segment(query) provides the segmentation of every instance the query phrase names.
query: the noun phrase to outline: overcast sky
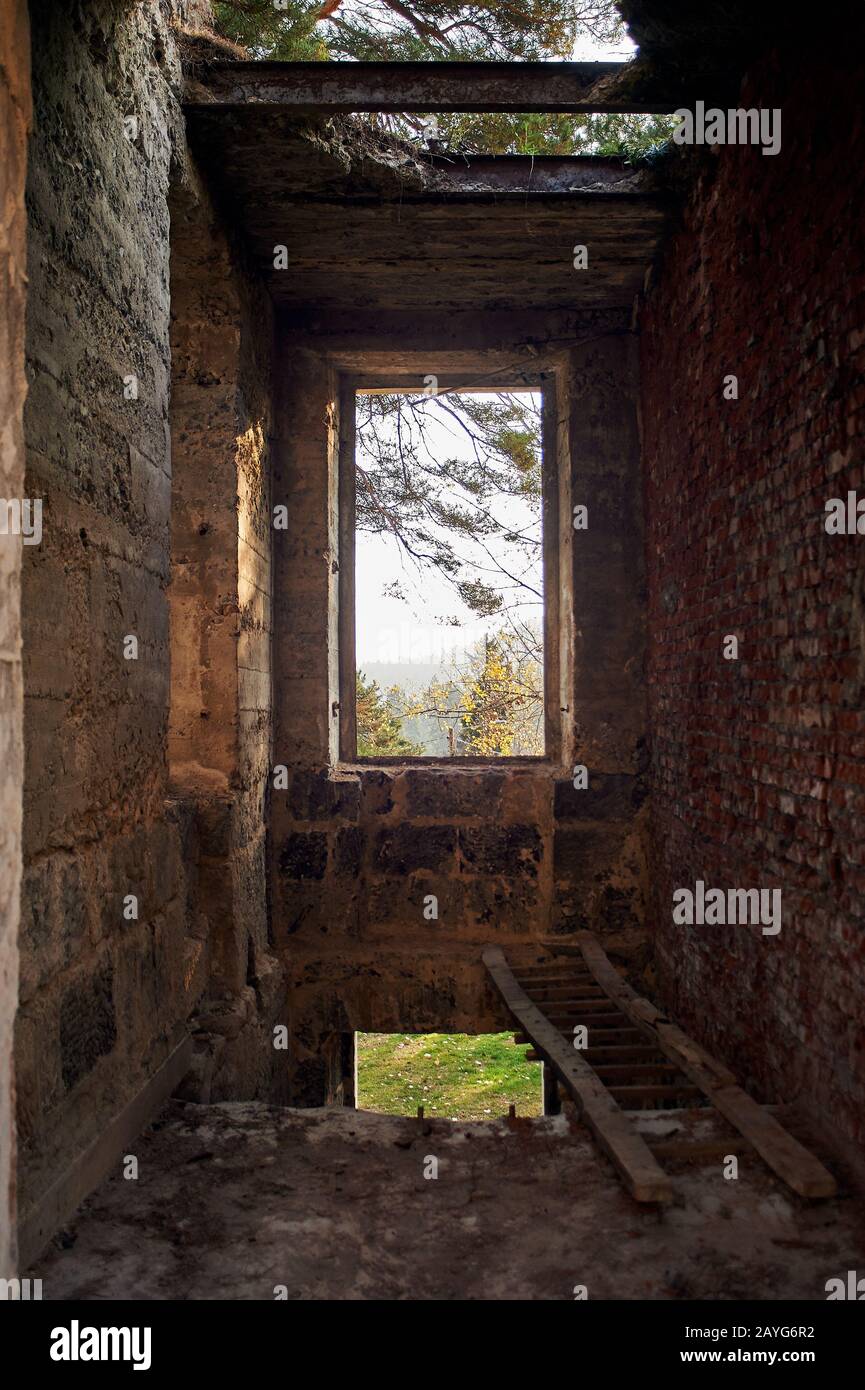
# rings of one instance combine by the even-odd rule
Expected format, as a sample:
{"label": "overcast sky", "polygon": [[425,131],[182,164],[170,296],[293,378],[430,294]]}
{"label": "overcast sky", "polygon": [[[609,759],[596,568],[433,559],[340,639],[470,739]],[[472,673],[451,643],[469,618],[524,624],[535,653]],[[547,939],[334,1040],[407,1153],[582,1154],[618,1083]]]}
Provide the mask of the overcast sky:
{"label": "overcast sky", "polygon": [[[361,669],[371,662],[434,662],[446,668],[491,629],[498,626],[496,619],[478,620],[464,604],[453,586],[430,565],[420,573],[392,536],[358,532],[356,546],[356,635],[357,665]],[[438,460],[472,457],[470,441],[457,424],[436,411],[434,398],[428,402],[430,449]],[[529,507],[518,499],[499,497],[490,503],[490,510],[500,523],[540,537],[540,528]],[[524,556],[485,536],[485,543],[505,560],[512,574],[517,567],[527,582],[540,591],[542,587],[540,549],[535,563],[527,570]],[[494,583],[497,578],[490,560],[479,547],[465,547],[460,543],[468,558],[488,567],[486,572],[467,571],[466,576]],[[384,594],[384,587],[397,580],[406,591],[408,603]],[[535,605],[519,610],[524,620],[534,618],[540,627],[541,610]],[[456,628],[445,621],[452,616],[460,618],[462,626]],[[452,498],[465,504],[465,498],[455,490]]]}

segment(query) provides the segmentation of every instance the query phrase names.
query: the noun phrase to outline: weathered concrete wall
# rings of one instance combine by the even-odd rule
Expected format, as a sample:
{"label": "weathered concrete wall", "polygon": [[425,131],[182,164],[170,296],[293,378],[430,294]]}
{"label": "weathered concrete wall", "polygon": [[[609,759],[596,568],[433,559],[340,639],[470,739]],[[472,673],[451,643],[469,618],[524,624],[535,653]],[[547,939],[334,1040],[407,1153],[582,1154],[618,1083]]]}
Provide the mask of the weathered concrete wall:
{"label": "weathered concrete wall", "polygon": [[[21,540],[17,535],[0,535],[0,844],[0,1279],[16,1274],[13,1030],[18,988],[18,945],[23,759],[22,722],[23,708],[20,645],[20,584]],[[4,289],[0,317],[0,355],[4,364],[0,379],[0,492],[5,502],[24,497],[24,442],[22,416],[26,387],[24,370],[26,219],[24,202],[28,131],[31,117],[29,24],[25,0],[14,0],[0,13],[0,277]]]}
{"label": "weathered concrete wall", "polygon": [[[747,79],[740,103],[782,109],[782,150],[771,158],[750,147],[717,148],[710,154],[642,313],[642,396],[647,498],[653,825],[654,919],[663,992],[679,1019],[766,1101],[797,1100],[860,1141],[865,1137],[865,1035],[861,1004],[865,982],[865,620],[863,536],[826,534],[825,501],[864,487],[861,445],[865,399],[865,266],[861,25],[824,51],[812,33],[807,54],[771,55]],[[763,936],[759,927],[674,925],[672,891],[705,886],[782,889],[781,934]],[[723,635],[739,636],[739,660],[722,659]],[[723,399],[726,375],[738,376],[738,400]]]}
{"label": "weathered concrete wall", "polygon": [[[357,324],[350,352],[282,335],[273,501],[288,503],[289,530],[276,533],[275,763],[287,767],[288,786],[273,789],[273,934],[293,980],[289,1011],[293,1041],[291,1101],[316,1104],[335,1097],[340,1080],[340,1038],[354,1030],[485,1030],[508,1026],[506,1015],[487,983],[480,957],[484,945],[498,938],[512,951],[589,925],[638,969],[643,960],[644,868],[642,814],[645,731],[640,606],[643,601],[634,352],[622,335],[583,345],[556,357],[560,492],[559,640],[565,725],[560,753],[541,764],[478,767],[342,766],[337,753],[338,649],[338,370],[388,371],[462,369],[451,355],[435,357],[404,336],[399,352],[357,350]],[[570,497],[590,506],[590,531],[575,534],[570,519]],[[522,329],[518,316],[498,349],[513,363]],[[573,790],[573,762],[587,763],[590,789]],[[439,899],[437,919],[424,912],[429,894]]]}
{"label": "weathered concrete wall", "polygon": [[636,969],[646,962],[642,933],[646,890],[645,852],[647,780],[645,669],[645,578],[642,547],[643,527],[637,424],[637,353],[633,338],[625,331],[592,339],[570,351],[564,386],[568,452],[570,505],[588,507],[588,529],[573,531],[571,510],[561,519],[571,530],[572,571],[563,585],[562,625],[573,630],[573,684],[569,700],[574,762],[587,766],[590,788],[579,792],[568,779],[557,784],[554,803],[556,904],[566,928],[600,930]]}
{"label": "weathered concrete wall", "polygon": [[[27,1207],[151,1077],[183,1035],[202,980],[190,966],[185,852],[194,842],[186,808],[166,810],[166,741],[169,683],[168,578],[171,471],[169,445],[169,182],[173,150],[183,148],[178,98],[179,69],[168,5],[101,3],[64,6],[38,0],[32,5],[34,118],[29,167],[27,491],[44,501],[43,542],[25,550],[23,580],[25,719],[24,880],[17,1057],[23,1207]],[[138,638],[138,659],[124,659],[129,636]]]}
{"label": "weathered concrete wall", "polygon": [[172,558],[170,591],[172,672],[169,754],[172,792],[194,809],[199,847],[196,933],[207,962],[208,990],[194,1025],[199,1035],[196,1083],[202,1096],[244,1098],[278,1092],[271,1028],[283,1001],[282,974],[269,948],[266,858],[266,804],[271,755],[271,545],[270,473],[272,316],[269,297],[247,270],[241,249],[228,239],[193,168],[188,162],[172,195],[171,310],[172,388]]}

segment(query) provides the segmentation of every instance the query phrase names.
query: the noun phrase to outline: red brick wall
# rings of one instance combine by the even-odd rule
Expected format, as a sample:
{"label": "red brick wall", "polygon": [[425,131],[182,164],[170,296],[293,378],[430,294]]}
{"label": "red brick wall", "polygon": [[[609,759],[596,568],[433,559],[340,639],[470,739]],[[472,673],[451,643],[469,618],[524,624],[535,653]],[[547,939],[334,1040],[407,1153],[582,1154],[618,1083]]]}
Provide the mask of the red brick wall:
{"label": "red brick wall", "polygon": [[[865,422],[865,196],[862,36],[850,34],[827,55],[770,56],[747,77],[740,104],[782,107],[782,151],[774,158],[740,146],[705,152],[705,166],[642,306],[642,412],[648,559],[650,728],[653,784],[653,908],[662,994],[683,1024],[726,1060],[764,1102],[797,1099],[861,1142],[865,1130],[865,538],[825,534],[824,502],[857,487],[864,498],[861,433]],[[674,926],[671,893],[700,879],[717,887],[781,887],[784,919],[780,936],[763,936],[757,926]],[[739,635],[739,661],[722,659],[722,637]],[[739,400],[722,399],[723,377],[738,375]]]}

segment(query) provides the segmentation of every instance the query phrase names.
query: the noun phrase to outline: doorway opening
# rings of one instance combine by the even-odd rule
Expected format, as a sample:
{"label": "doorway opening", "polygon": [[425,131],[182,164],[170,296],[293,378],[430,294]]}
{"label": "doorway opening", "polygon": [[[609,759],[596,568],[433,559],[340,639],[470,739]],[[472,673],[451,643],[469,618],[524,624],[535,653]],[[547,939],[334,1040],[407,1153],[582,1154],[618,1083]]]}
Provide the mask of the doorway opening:
{"label": "doorway opening", "polygon": [[541,1116],[544,1112],[541,1066],[526,1060],[525,1048],[514,1043],[512,1032],[472,1035],[452,1033],[407,1034],[357,1033],[357,1108],[392,1115],[417,1115],[418,1107],[423,1105],[425,1117],[467,1121],[491,1121],[507,1115],[512,1104],[520,1117]]}

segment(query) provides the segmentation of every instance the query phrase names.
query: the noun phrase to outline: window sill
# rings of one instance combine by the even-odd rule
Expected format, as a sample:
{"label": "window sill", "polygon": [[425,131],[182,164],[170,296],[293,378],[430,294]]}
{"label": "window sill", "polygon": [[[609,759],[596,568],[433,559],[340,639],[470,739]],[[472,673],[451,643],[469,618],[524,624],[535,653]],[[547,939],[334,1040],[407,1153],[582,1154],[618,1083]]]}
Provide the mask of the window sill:
{"label": "window sill", "polygon": [[350,760],[341,760],[333,769],[338,772],[372,770],[379,768],[396,769],[423,769],[441,772],[499,770],[506,770],[510,768],[529,768],[541,772],[552,771],[559,766],[555,759],[546,755],[535,756],[489,758],[471,757],[402,757],[398,756],[360,757]]}

